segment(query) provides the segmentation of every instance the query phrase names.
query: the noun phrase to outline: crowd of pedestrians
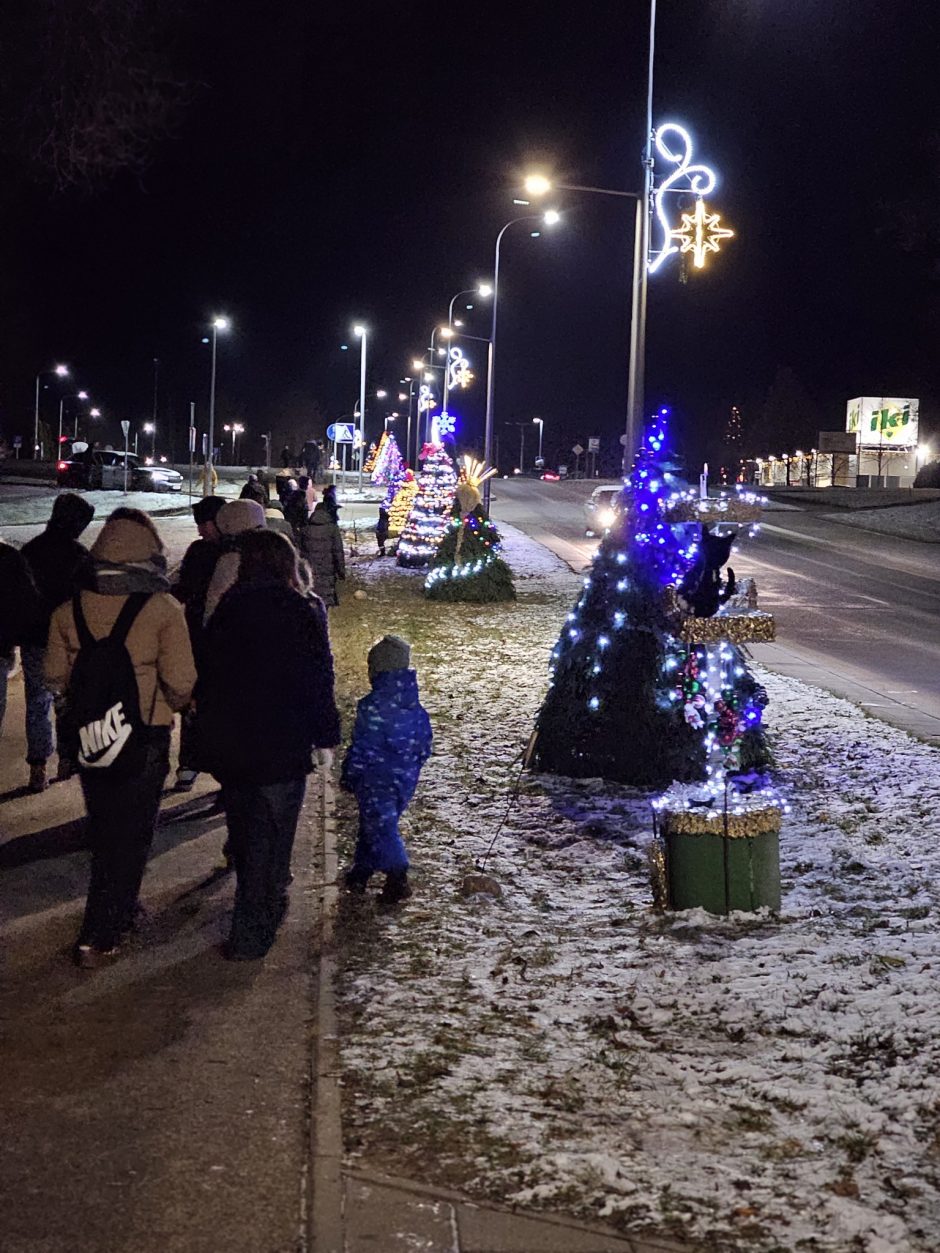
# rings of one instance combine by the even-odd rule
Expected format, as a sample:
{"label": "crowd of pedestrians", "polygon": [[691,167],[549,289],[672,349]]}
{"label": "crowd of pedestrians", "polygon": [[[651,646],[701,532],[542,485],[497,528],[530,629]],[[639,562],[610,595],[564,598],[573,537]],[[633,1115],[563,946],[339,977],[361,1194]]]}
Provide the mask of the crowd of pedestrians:
{"label": "crowd of pedestrians", "polygon": [[[217,779],[228,830],[226,855],[236,874],[235,904],[225,954],[233,960],[255,960],[269,951],[288,906],[291,853],[308,775],[316,762],[327,768],[341,739],[327,618],[346,572],[335,489],[326,488],[319,500],[310,465],[308,477],[279,476],[274,500],[262,475],[251,475],[237,501],[207,495],[191,507],[199,538],[190,544],[172,582],[160,533],[147,513],[120,507],[109,516],[89,550],[79,541],[94,511],[80,494],[59,494],[45,531],[18,550],[0,541],[0,729],[15,647],[20,649],[25,689],[28,789],[36,793],[48,787],[47,763],[58,749],[58,780],[80,775],[91,861],[88,900],[73,954],[78,966],[95,967],[113,959],[138,918],[138,898],[170,766],[172,727],[180,715],[179,755],[174,791],[188,792],[201,771]],[[381,900],[391,904],[409,896],[408,861],[398,827],[431,746],[430,723],[420,703],[407,643],[388,635],[368,655],[372,692],[361,701],[341,780],[359,801],[360,823],[355,861],[345,880],[349,890],[363,891],[372,873],[386,874]]]}

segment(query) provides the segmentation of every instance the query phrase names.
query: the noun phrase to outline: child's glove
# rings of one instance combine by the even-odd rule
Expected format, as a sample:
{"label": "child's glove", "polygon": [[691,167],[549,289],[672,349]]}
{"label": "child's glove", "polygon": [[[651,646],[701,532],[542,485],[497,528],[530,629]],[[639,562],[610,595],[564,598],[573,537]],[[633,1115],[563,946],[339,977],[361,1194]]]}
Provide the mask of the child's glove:
{"label": "child's glove", "polygon": [[334,760],[334,753],[333,749],[327,748],[318,748],[316,751],[316,761],[318,766],[323,770],[328,771],[332,769]]}

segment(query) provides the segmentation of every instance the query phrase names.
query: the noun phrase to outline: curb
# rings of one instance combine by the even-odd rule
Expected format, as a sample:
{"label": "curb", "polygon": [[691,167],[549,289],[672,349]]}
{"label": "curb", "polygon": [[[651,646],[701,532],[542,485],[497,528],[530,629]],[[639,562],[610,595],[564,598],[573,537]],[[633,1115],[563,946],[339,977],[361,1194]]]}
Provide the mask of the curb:
{"label": "curb", "polygon": [[312,1062],[313,1106],[310,1133],[310,1199],[308,1215],[307,1245],[311,1253],[344,1253],[341,1102],[339,1070],[339,1048],[335,1009],[334,981],[336,965],[333,936],[338,894],[336,883],[338,870],[334,809],[335,788],[331,770],[319,769],[316,776],[319,784],[318,813],[321,835],[319,949],[316,976],[316,1000]]}

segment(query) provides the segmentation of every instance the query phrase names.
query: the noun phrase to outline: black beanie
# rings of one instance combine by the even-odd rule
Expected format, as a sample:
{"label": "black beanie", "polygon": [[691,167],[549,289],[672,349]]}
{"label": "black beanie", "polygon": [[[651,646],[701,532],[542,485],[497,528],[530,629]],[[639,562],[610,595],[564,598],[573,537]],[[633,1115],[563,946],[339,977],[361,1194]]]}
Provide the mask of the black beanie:
{"label": "black beanie", "polygon": [[227,503],[224,497],[210,495],[199,500],[191,506],[195,522],[199,525],[215,521],[220,509]]}
{"label": "black beanie", "polygon": [[72,492],[63,492],[55,498],[49,525],[66,532],[73,538],[77,538],[86,528],[94,516],[94,506],[81,496]]}

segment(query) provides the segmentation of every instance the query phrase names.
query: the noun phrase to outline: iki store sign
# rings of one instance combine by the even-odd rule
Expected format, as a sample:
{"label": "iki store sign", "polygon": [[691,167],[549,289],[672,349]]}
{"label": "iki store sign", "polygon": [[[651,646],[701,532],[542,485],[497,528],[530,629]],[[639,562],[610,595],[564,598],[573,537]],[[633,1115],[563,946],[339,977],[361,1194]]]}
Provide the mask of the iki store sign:
{"label": "iki store sign", "polygon": [[846,432],[857,435],[859,448],[915,448],[918,442],[919,400],[914,398],[860,397],[847,402]]}

